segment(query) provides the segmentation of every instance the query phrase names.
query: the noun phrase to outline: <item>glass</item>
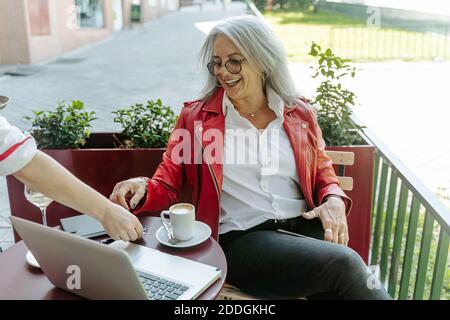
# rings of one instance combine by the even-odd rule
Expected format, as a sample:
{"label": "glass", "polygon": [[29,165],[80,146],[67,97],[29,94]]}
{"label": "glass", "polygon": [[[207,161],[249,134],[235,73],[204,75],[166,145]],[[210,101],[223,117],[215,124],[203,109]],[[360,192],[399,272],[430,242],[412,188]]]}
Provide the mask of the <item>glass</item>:
{"label": "glass", "polygon": [[4,96],[0,96],[0,110],[1,110],[6,107],[6,105],[9,103],[10,99],[8,97]]}
{"label": "glass", "polygon": [[[24,190],[24,194],[27,200],[40,209],[42,216],[42,224],[47,226],[46,210],[53,200],[44,195],[43,194],[33,190],[29,187],[25,185]],[[29,264],[35,267],[40,268],[39,264],[33,255],[31,251],[28,251],[26,255],[26,259]]]}
{"label": "glass", "polygon": [[[233,74],[237,74],[241,72],[242,68],[242,63],[243,63],[245,59],[239,60],[234,59],[230,59],[225,62],[225,67],[229,72]],[[222,64],[218,62],[217,62],[212,61],[207,64],[207,68],[211,75],[215,76],[219,75]]]}
{"label": "glass", "polygon": [[43,194],[33,190],[29,187],[25,185],[24,192],[26,199],[41,210],[42,216],[42,221],[43,225],[47,226],[47,223],[46,210],[53,200],[44,195]]}

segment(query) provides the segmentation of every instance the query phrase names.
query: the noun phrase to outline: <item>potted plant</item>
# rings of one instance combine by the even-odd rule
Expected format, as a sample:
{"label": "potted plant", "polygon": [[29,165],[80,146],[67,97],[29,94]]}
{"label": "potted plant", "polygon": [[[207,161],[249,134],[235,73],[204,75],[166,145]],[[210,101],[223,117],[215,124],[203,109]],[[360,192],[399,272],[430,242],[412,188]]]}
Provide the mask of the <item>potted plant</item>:
{"label": "potted plant", "polygon": [[352,209],[348,219],[350,238],[349,245],[357,251],[367,263],[368,258],[370,239],[370,220],[372,207],[372,188],[375,147],[367,143],[361,134],[364,127],[353,122],[351,118],[352,108],[355,104],[355,94],[342,85],[341,80],[346,77],[355,78],[356,68],[348,64],[349,60],[342,59],[334,54],[330,48],[323,50],[317,43],[312,43],[310,55],[318,59],[318,63],[314,68],[313,78],[320,79],[320,84],[316,90],[316,94],[310,103],[316,108],[318,123],[322,130],[327,150],[346,151],[355,153],[355,165],[345,167],[345,176],[353,177],[353,190],[346,192],[353,201]]}
{"label": "potted plant", "polygon": [[[95,118],[95,113],[85,111],[82,101],[73,101],[69,103],[60,102],[55,111],[34,111],[34,117],[27,117],[31,122],[30,133],[35,137],[38,146],[43,152],[47,153],[80,179],[104,195],[109,196],[115,184],[119,181],[138,176],[152,176],[160,162],[170,133],[176,121],[176,117],[170,107],[164,105],[158,100],[132,106],[114,111],[115,117],[114,121],[122,125],[123,131],[119,133],[90,133],[90,129]],[[30,220],[41,222],[39,212],[31,203],[27,202],[23,194],[23,185],[11,175],[7,179],[11,211],[12,215],[23,217]],[[50,226],[58,225],[61,218],[79,214],[73,210],[57,203],[52,203],[48,209],[48,222]]]}

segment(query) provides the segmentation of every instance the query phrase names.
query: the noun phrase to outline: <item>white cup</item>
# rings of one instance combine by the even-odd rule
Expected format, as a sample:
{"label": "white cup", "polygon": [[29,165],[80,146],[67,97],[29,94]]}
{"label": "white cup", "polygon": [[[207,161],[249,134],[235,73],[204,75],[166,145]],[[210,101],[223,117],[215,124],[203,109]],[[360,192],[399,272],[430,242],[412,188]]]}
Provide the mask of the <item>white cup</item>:
{"label": "white cup", "polygon": [[[191,239],[193,237],[195,229],[195,208],[192,204],[186,203],[179,203],[173,205],[167,210],[162,211],[160,216],[163,224],[166,224],[169,229],[171,229],[174,236],[177,240],[184,241]],[[169,214],[169,221],[164,217]]]}

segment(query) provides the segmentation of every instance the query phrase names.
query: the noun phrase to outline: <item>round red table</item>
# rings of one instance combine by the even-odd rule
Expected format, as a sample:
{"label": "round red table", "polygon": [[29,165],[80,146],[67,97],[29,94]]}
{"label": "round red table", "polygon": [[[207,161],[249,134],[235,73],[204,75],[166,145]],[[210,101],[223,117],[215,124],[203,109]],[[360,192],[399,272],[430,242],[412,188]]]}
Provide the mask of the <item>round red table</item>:
{"label": "round red table", "polygon": [[[0,254],[0,300],[13,299],[33,299],[37,300],[48,299],[83,299],[78,296],[55,287],[51,284],[41,270],[29,266],[25,259],[28,249],[22,240],[4,252]],[[149,233],[135,243],[159,250],[164,252],[218,267],[222,270],[222,275],[217,281],[197,298],[201,300],[212,300],[216,298],[224,285],[227,273],[227,265],[225,256],[222,249],[218,243],[211,237],[204,242],[196,246],[188,248],[173,248],[165,246],[159,243],[155,236],[156,232],[162,225],[159,218],[147,216],[139,217],[144,228],[148,228]]]}

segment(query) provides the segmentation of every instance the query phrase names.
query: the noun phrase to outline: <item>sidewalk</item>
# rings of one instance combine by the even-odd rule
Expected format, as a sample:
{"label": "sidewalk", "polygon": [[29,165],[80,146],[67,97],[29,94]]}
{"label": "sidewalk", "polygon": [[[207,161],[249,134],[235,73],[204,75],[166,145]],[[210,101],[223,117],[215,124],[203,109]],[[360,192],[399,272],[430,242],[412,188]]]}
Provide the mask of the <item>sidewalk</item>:
{"label": "sidewalk", "polygon": [[[205,37],[204,28],[221,19],[231,16],[246,14],[246,4],[236,2],[230,3],[225,11],[219,2],[216,6],[208,1],[201,12],[197,6],[182,8],[147,24],[143,27],[119,32],[106,41],[78,50],[64,56],[72,58],[87,58],[79,63],[64,64],[51,62],[43,64],[46,69],[29,77],[0,77],[0,93],[11,98],[11,103],[1,112],[11,123],[23,129],[31,127],[23,116],[32,114],[32,109],[54,109],[58,100],[66,100],[79,99],[84,101],[87,109],[96,111],[98,119],[91,130],[97,132],[118,130],[118,125],[113,122],[112,110],[128,106],[135,103],[143,103],[150,99],[162,99],[163,103],[170,105],[177,114],[181,110],[182,102],[198,98],[203,84],[203,77],[198,66],[198,54]],[[10,215],[5,179],[0,176],[0,215],[6,217]],[[8,222],[0,216],[0,246],[4,249],[13,243],[11,229],[1,229]]]}

